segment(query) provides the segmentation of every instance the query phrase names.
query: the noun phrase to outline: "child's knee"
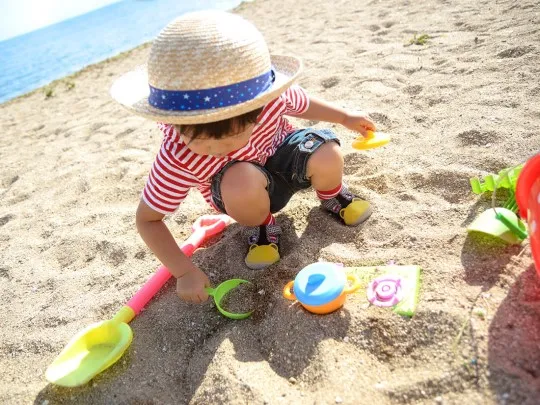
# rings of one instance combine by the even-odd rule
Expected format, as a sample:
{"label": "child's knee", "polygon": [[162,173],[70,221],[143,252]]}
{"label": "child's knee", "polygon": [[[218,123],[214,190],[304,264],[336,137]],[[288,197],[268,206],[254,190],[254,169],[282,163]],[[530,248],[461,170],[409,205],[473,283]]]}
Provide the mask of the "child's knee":
{"label": "child's knee", "polygon": [[244,162],[240,162],[231,166],[224,174],[221,183],[221,195],[226,206],[238,205],[238,203],[244,207],[247,205],[257,204],[258,200],[265,197],[268,199],[266,188],[268,184],[268,180],[262,171],[256,166],[250,163]]}
{"label": "child's knee", "polygon": [[307,170],[308,178],[315,172],[319,170],[327,170],[336,169],[342,170],[344,162],[342,152],[340,146],[335,142],[327,142],[319,147],[310,157],[308,161]]}

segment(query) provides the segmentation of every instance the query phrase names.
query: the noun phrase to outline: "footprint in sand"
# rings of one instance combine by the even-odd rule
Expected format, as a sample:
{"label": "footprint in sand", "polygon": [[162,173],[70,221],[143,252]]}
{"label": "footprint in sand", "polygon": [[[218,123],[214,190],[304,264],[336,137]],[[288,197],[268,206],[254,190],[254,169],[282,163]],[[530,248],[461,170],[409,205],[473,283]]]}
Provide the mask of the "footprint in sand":
{"label": "footprint in sand", "polygon": [[337,85],[340,81],[341,80],[337,77],[331,77],[324,79],[321,81],[321,85],[326,89],[331,88]]}
{"label": "footprint in sand", "polygon": [[447,102],[447,98],[443,96],[436,95],[434,96],[427,97],[427,103],[429,107],[432,107],[439,104]]}
{"label": "footprint in sand", "polygon": [[101,253],[103,257],[115,267],[119,265],[125,261],[127,257],[124,246],[119,247],[118,244],[114,244],[107,241],[103,241],[97,244],[97,251]]}
{"label": "footprint in sand", "polygon": [[424,88],[420,85],[410,85],[412,86],[408,86],[403,89],[403,92],[410,95],[416,95],[420,93],[423,89]]}
{"label": "footprint in sand", "polygon": [[459,140],[461,145],[466,146],[487,146],[499,140],[502,137],[494,131],[487,131],[471,130],[470,130],[459,133],[457,136]]}
{"label": "footprint in sand", "polygon": [[63,238],[56,242],[56,245],[49,250],[61,267],[67,268],[72,265],[76,264],[80,265],[92,261],[95,257],[96,253],[96,242],[91,238],[79,237],[77,238]]}
{"label": "footprint in sand", "polygon": [[15,218],[15,216],[11,214],[7,214],[7,215],[0,217],[0,226],[4,226],[5,225],[10,221]]}
{"label": "footprint in sand", "polygon": [[95,132],[99,130],[103,127],[107,125],[107,123],[103,122],[95,122],[97,123],[93,123],[90,127],[90,130],[93,132]]}
{"label": "footprint in sand", "polygon": [[369,114],[370,116],[377,126],[377,127],[381,127],[381,126],[385,127],[389,127],[391,125],[391,121],[389,117],[385,114],[377,112],[370,112]]}
{"label": "footprint in sand", "polygon": [[7,280],[11,280],[12,278],[10,271],[8,267],[0,267],[0,278],[7,279]]}
{"label": "footprint in sand", "polygon": [[451,170],[437,169],[439,170],[434,170],[426,177],[426,185],[434,190],[436,195],[440,196],[450,203],[455,204],[460,203],[468,199],[469,194],[468,194],[470,186],[470,174],[465,172],[461,172],[458,170]]}
{"label": "footprint in sand", "polygon": [[532,46],[519,46],[517,47],[511,48],[501,52],[497,54],[498,59],[499,58],[515,58],[520,57],[528,53],[532,52],[535,48]]}
{"label": "footprint in sand", "polygon": [[382,173],[366,178],[362,179],[362,185],[367,188],[371,190],[375,191],[379,194],[386,194],[389,192],[391,183],[393,183],[393,179],[390,177],[394,177],[383,173]]}
{"label": "footprint in sand", "polygon": [[135,258],[139,260],[143,260],[146,256],[146,251],[144,250],[140,250],[134,255],[134,259]]}
{"label": "footprint in sand", "polygon": [[459,203],[467,199],[469,195],[470,183],[469,184],[470,173],[457,170],[450,170],[437,168],[433,168],[429,173],[423,173],[411,172],[404,174],[405,182],[409,184],[409,189],[414,189],[440,197],[451,203]]}
{"label": "footprint in sand", "polygon": [[347,154],[344,158],[345,161],[344,170],[345,175],[351,175],[360,174],[363,176],[371,175],[374,166],[371,164],[369,164],[369,160],[367,156],[362,154],[355,153]]}
{"label": "footprint in sand", "polygon": [[379,37],[375,37],[369,42],[376,44],[384,44],[389,42],[389,41],[382,39],[384,38]]}
{"label": "footprint in sand", "polygon": [[54,316],[42,319],[37,323],[41,326],[45,328],[54,328],[68,324],[69,322],[67,319]]}
{"label": "footprint in sand", "polygon": [[511,167],[516,162],[512,162],[512,158],[509,156],[504,158],[487,156],[477,158],[477,165],[474,166],[477,168],[483,170],[490,173],[497,173],[503,168],[507,167]]}

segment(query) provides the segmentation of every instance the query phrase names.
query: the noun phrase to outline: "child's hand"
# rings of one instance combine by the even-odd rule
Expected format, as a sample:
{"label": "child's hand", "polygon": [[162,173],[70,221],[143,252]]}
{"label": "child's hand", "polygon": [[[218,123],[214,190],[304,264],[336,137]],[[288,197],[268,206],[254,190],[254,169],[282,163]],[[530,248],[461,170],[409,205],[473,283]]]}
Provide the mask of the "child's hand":
{"label": "child's hand", "polygon": [[206,301],[208,298],[208,294],[204,288],[210,286],[210,282],[206,274],[197,267],[193,266],[194,267],[181,277],[177,279],[177,285],[176,290],[179,297],[186,302],[199,303]]}
{"label": "child's hand", "polygon": [[351,130],[358,132],[363,136],[365,136],[368,130],[372,131],[376,131],[375,125],[367,113],[361,112],[348,112],[345,118],[341,124]]}

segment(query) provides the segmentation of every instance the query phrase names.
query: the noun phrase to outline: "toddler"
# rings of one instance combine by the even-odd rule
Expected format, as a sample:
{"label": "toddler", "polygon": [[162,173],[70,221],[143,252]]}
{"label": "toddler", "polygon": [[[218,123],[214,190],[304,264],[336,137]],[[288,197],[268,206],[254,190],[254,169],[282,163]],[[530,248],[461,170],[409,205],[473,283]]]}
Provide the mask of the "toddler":
{"label": "toddler", "polygon": [[336,135],[329,129],[296,129],[287,121],[286,116],[340,124],[363,135],[369,130],[375,130],[374,124],[366,114],[349,112],[308,95],[304,89],[294,84],[302,69],[301,61],[295,57],[270,55],[262,34],[249,22],[237,15],[219,11],[203,11],[184,15],[168,25],[153,43],[147,65],[124,75],[115,82],[111,90],[112,96],[125,107],[134,113],[155,121],[163,134],[163,142],[152,167],[136,215],[137,230],[148,246],[177,279],[177,293],[183,300],[199,303],[209,298],[203,287],[209,286],[209,279],[181,251],[162,219],[176,210],[191,188],[199,189],[206,201],[217,210],[227,214],[240,224],[250,227],[245,264],[252,269],[262,269],[280,260],[279,243],[281,230],[273,215],[284,208],[295,192],[312,186],[324,209],[345,225],[354,226],[364,222],[371,214],[370,204],[354,195],[343,183],[343,158]]}

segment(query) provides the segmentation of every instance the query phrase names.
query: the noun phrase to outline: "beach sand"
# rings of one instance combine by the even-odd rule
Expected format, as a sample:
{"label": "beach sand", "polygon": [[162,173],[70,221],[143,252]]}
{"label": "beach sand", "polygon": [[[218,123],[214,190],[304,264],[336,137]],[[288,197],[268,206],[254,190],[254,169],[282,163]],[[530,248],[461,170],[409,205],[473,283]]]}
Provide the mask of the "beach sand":
{"label": "beach sand", "polygon": [[[1,105],[0,300],[2,311],[0,335],[0,402],[7,404],[212,404],[231,403],[270,404],[463,403],[538,404],[540,396],[540,286],[527,241],[520,246],[492,246],[467,235],[466,226],[491,204],[491,193],[478,197],[470,191],[469,179],[522,163],[540,147],[540,9],[537,1],[349,1],[297,0],[293,2],[258,1],[240,6],[236,11],[254,22],[264,34],[273,53],[300,55],[306,67],[300,83],[312,94],[345,107],[366,110],[393,139],[385,148],[357,152],[350,147],[355,134],[337,125],[293,120],[297,125],[334,128],[343,142],[348,185],[375,204],[374,216],[361,228],[344,228],[319,209],[313,190],[298,194],[277,217],[284,229],[282,260],[265,271],[250,271],[243,263],[243,229],[234,223],[214,244],[195,253],[194,261],[207,272],[213,284],[235,277],[252,280],[263,293],[255,316],[242,322],[224,319],[212,304],[190,305],[177,299],[172,280],[131,324],[135,337],[130,348],[118,363],[82,388],[68,389],[48,385],[43,375],[47,367],[73,335],[91,323],[110,318],[160,265],[138,236],[134,222],[135,209],[161,138],[155,124],[131,115],[110,99],[108,88],[117,76],[146,60],[148,44],[49,85],[50,98],[43,89]],[[326,316],[313,315],[281,296],[281,289],[304,265],[321,260],[334,261],[347,265],[415,264],[421,266],[423,281],[417,314],[410,320],[378,307],[367,307],[364,292],[350,297],[342,310]],[[191,224],[199,215],[212,212],[195,191],[167,222],[179,243],[188,237]],[[429,34],[428,43],[407,45],[414,35]]]}

